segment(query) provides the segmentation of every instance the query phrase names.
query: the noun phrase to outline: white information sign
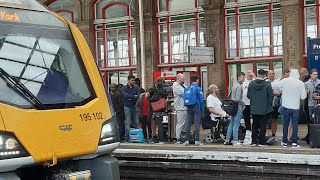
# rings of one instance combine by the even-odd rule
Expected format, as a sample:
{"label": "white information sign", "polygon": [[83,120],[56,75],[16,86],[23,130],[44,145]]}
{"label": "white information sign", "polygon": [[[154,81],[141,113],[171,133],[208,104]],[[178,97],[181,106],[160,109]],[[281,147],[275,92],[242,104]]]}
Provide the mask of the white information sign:
{"label": "white information sign", "polygon": [[190,63],[215,63],[214,52],[214,48],[212,47],[201,47],[189,46],[188,50],[189,60]]}

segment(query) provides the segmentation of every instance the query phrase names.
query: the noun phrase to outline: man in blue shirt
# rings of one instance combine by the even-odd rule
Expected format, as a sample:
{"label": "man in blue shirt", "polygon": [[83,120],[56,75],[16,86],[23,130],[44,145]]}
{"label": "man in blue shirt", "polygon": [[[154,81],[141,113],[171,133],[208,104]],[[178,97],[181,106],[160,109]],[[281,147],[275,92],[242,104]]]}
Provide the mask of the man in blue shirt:
{"label": "man in blue shirt", "polygon": [[203,145],[199,140],[200,120],[201,116],[201,112],[203,108],[203,95],[202,90],[198,85],[200,81],[200,76],[195,74],[191,76],[191,80],[192,82],[191,86],[194,86],[196,89],[196,95],[198,98],[198,103],[193,106],[188,106],[187,109],[186,129],[186,140],[184,144],[186,146],[190,145],[190,132],[192,123],[194,120],[195,132],[195,146],[198,146]]}
{"label": "man in blue shirt", "polygon": [[124,104],[125,120],[125,140],[128,141],[129,141],[129,133],[131,120],[132,120],[136,129],[138,129],[139,128],[138,115],[135,108],[136,102],[138,99],[140,95],[140,88],[134,85],[135,83],[135,78],[133,75],[129,75],[128,78],[128,84],[122,88],[122,92],[124,100]]}

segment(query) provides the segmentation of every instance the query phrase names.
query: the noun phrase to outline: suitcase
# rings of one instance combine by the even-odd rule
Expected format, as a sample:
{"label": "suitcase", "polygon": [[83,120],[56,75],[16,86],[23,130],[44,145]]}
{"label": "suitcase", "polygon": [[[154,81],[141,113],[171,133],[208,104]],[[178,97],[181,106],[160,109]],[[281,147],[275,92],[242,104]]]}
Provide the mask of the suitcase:
{"label": "suitcase", "polygon": [[170,139],[172,142],[175,138],[176,140],[176,128],[177,120],[177,116],[176,112],[171,112],[169,115],[170,119],[169,117],[170,121],[169,131],[170,133]]}
{"label": "suitcase", "polygon": [[320,148],[320,115],[320,104],[319,104],[315,106],[313,119],[312,122],[314,123],[309,123],[309,143],[311,148],[315,148],[314,147]]}
{"label": "suitcase", "polygon": [[132,142],[136,143],[140,143],[144,141],[144,137],[143,132],[141,128],[137,129],[130,129],[129,132],[129,138],[130,136],[129,142],[132,143]]}

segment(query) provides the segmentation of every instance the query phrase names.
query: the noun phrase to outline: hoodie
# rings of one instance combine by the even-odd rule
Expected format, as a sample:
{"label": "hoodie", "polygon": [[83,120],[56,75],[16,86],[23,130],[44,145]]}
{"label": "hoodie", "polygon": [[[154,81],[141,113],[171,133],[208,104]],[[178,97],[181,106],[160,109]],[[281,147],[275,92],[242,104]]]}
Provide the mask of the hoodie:
{"label": "hoodie", "polygon": [[292,109],[297,110],[300,108],[300,100],[304,100],[307,96],[304,83],[298,79],[300,78],[299,71],[296,69],[291,69],[289,78],[285,78],[278,82],[273,85],[277,88],[283,89],[282,90],[282,106],[288,109]]}
{"label": "hoodie", "polygon": [[250,110],[252,114],[259,115],[264,115],[268,114],[273,111],[273,106],[272,108],[273,102],[273,93],[272,88],[270,83],[262,79],[256,79],[249,84],[247,96],[250,100]]}

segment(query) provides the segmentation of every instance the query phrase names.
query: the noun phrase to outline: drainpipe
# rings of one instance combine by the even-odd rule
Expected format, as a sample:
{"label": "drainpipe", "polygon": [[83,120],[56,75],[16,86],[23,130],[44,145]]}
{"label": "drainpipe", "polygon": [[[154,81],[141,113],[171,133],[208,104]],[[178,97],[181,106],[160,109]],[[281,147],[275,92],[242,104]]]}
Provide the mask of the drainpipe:
{"label": "drainpipe", "polygon": [[143,7],[142,0],[139,0],[139,15],[140,31],[140,35],[141,59],[141,84],[142,88],[146,89],[145,71],[145,56],[144,39],[144,26],[143,11]]}

